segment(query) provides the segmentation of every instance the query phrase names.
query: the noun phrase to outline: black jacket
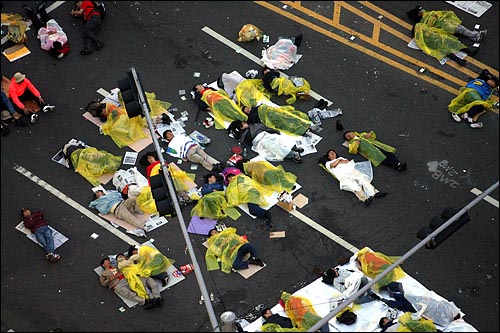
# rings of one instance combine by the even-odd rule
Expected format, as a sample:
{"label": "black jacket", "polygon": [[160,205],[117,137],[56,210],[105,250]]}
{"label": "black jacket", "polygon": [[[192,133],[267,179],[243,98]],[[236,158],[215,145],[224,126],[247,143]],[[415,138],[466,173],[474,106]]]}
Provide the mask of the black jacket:
{"label": "black jacket", "polygon": [[278,314],[273,314],[263,323],[266,324],[271,323],[278,324],[280,327],[285,328],[294,328],[291,319],[281,316]]}
{"label": "black jacket", "polygon": [[263,75],[262,82],[263,80],[263,86],[270,92],[274,92],[273,88],[271,87],[271,83],[275,78],[279,78],[280,77],[280,73],[277,71],[272,69],[271,71]]}

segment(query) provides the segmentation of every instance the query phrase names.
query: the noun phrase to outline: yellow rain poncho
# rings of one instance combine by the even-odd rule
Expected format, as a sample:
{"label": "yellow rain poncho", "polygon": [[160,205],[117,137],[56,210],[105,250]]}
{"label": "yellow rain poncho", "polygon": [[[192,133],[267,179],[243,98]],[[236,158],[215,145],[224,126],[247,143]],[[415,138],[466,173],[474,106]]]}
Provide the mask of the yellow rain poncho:
{"label": "yellow rain poncho", "polygon": [[146,212],[144,213],[154,214],[158,212],[157,209],[155,201],[152,195],[151,188],[150,186],[145,186],[141,189],[141,193],[137,196],[136,201],[137,205],[141,211]]}
{"label": "yellow rain poncho", "polygon": [[193,208],[191,211],[191,216],[196,216],[209,218],[217,220],[227,217],[227,205],[228,205],[224,191],[214,191],[202,197]]}
{"label": "yellow rain poncho", "polygon": [[[379,252],[374,252],[366,247],[358,251],[357,260],[360,266],[361,271],[367,276],[373,279],[381,273],[396,261],[400,258],[397,256],[387,256]],[[376,283],[375,286],[378,290],[381,287],[385,286],[391,282],[393,282],[405,277],[406,274],[401,267],[398,266]]]}
{"label": "yellow rain poncho", "polygon": [[420,22],[415,25],[414,36],[416,42],[419,48],[423,50],[423,52],[440,60],[452,53],[458,51],[467,47],[454,35],[456,31],[457,26],[461,24],[461,20],[451,11],[425,11]]}
{"label": "yellow rain poncho", "polygon": [[269,101],[272,94],[266,90],[261,79],[247,79],[242,81],[236,86],[234,90],[237,102],[239,107],[246,106],[256,106],[261,104],[265,101]]}
{"label": "yellow rain poncho", "polygon": [[103,123],[102,128],[103,134],[110,136],[117,146],[120,148],[127,146],[139,140],[148,137],[143,131],[143,129],[146,124],[146,120],[140,116],[129,118],[127,112],[123,109],[119,108],[111,103],[107,103],[106,108],[107,120]]}
{"label": "yellow rain poncho", "polygon": [[208,245],[205,257],[208,271],[216,270],[219,269],[219,264],[216,258],[220,258],[221,262],[221,270],[226,273],[230,273],[239,248],[249,241],[236,234],[236,228],[230,227],[207,239]]}
{"label": "yellow rain poncho", "polygon": [[286,172],[281,165],[275,166],[266,161],[250,161],[243,164],[245,174],[249,175],[254,180],[270,190],[276,191],[280,193],[283,191],[291,192],[293,187],[296,182],[297,176],[289,172]]}
{"label": "yellow rain poncho", "polygon": [[[398,321],[402,324],[398,330],[398,331],[421,332],[437,332],[436,327],[432,320],[427,319],[423,318],[419,318],[418,320],[413,320],[410,312],[407,312],[398,318]],[[405,331],[403,327],[407,329]]]}
{"label": "yellow rain poncho", "polygon": [[[450,103],[448,106],[448,110],[453,113],[460,114],[467,112],[474,106],[478,105],[482,105],[486,109],[491,108],[495,102],[491,97],[493,90],[487,83],[482,80],[476,79],[468,83],[467,86],[460,88],[459,93]],[[480,92],[484,95],[482,96]]]}
{"label": "yellow rain poncho", "polygon": [[271,195],[273,191],[266,188],[255,181],[251,178],[243,174],[240,174],[234,177],[233,177],[226,190],[226,196],[228,205],[234,207],[244,203],[253,203],[262,207],[267,206],[267,202],[263,196]]}
{"label": "yellow rain poncho", "polygon": [[174,262],[174,261],[166,257],[157,249],[144,245],[139,248],[138,264],[132,264],[120,269],[130,285],[131,289],[135,291],[140,297],[148,298],[147,293],[140,277],[150,277],[165,272]]}
{"label": "yellow rain poncho", "polygon": [[297,327],[296,331],[305,331],[322,319],[316,312],[311,302],[307,298],[300,296],[295,296],[290,294],[286,292],[282,292],[281,299],[285,306],[285,310],[288,316],[292,321],[293,325]]}
{"label": "yellow rain poncho", "polygon": [[87,148],[77,149],[71,154],[70,158],[75,170],[94,186],[98,186],[101,182],[97,178],[107,173],[116,172],[121,165],[122,157],[113,155],[103,150],[99,150],[93,147],[89,147]]}
{"label": "yellow rain poncho", "polygon": [[374,166],[379,166],[380,164],[386,157],[379,149],[392,153],[393,153],[397,150],[393,147],[376,140],[376,136],[375,132],[371,131],[369,133],[365,132],[360,133],[356,132],[352,132],[357,136],[349,142],[349,154],[357,154],[358,152],[367,159],[371,161]]}
{"label": "yellow rain poncho", "polygon": [[167,112],[171,105],[171,103],[164,101],[163,101],[156,99],[156,94],[154,93],[150,93],[146,92],[145,94],[150,108],[150,115],[153,116],[158,116],[162,114]]}
{"label": "yellow rain poncho", "polygon": [[308,94],[312,90],[308,81],[302,78],[303,82],[302,86],[298,87],[294,84],[292,80],[282,77],[272,79],[271,86],[275,92],[276,90],[278,96],[283,95],[288,95],[290,96],[286,101],[287,104],[294,104],[297,98],[297,93],[304,93]]}
{"label": "yellow rain poncho", "polygon": [[224,90],[219,90],[215,91],[210,89],[206,89],[203,93],[201,100],[208,105],[211,109],[214,116],[215,128],[218,129],[222,129],[226,128],[225,122],[231,122],[235,120],[247,121],[247,116],[238,106],[228,95]]}

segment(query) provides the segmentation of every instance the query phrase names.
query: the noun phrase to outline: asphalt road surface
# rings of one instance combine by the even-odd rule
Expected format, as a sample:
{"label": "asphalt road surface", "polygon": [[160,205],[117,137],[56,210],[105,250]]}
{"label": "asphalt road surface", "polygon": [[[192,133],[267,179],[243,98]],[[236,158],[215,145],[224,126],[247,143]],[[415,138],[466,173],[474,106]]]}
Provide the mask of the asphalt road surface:
{"label": "asphalt road surface", "polygon": [[[10,133],[1,139],[2,202],[1,265],[1,331],[47,331],[57,328],[68,331],[212,331],[205,306],[198,304],[201,293],[194,273],[163,293],[164,306],[146,311],[140,308],[128,308],[111,292],[100,285],[94,270],[104,256],[128,250],[127,236],[138,242],[145,241],[115,228],[113,233],[101,226],[95,211],[86,209],[92,198],[91,185],[80,175],[50,160],[72,137],[122,157],[130,148],[118,148],[109,137],[99,134],[98,127],[81,117],[88,102],[100,98],[97,89],[114,89],[130,67],[135,66],[147,91],[189,115],[185,131],[199,130],[213,140],[205,150],[220,161],[226,161],[235,142],[224,131],[195,124],[197,107],[188,94],[195,83],[211,83],[223,74],[235,70],[244,75],[248,69],[260,69],[261,49],[276,42],[279,36],[304,36],[299,52],[303,57],[285,73],[307,78],[314,92],[344,112],[339,118],[346,130],[375,131],[381,141],[397,147],[397,156],[409,164],[403,173],[381,166],[374,169],[373,185],[389,194],[366,207],[351,193],[339,190],[338,182],[319,167],[316,160],[331,147],[342,155],[362,162],[363,157],[349,155],[334,119],[324,119],[316,154],[304,155],[302,165],[285,160],[282,167],[298,176],[299,192],[310,200],[295,216],[276,206],[271,209],[276,230],[286,231],[286,238],[270,239],[260,224],[244,213],[236,222],[228,218],[223,221],[249,237],[268,266],[250,278],[205,269],[203,236],[189,234],[207,289],[217,298],[213,305],[217,318],[228,309],[240,317],[259,304],[276,305],[282,290],[292,293],[315,279],[314,266],[328,268],[364,245],[388,255],[402,255],[418,243],[417,231],[446,207],[462,208],[499,180],[499,134],[498,107],[482,115],[483,129],[473,129],[452,120],[446,107],[461,86],[485,68],[498,75],[499,2],[478,18],[442,1],[425,2],[425,8],[454,10],[467,28],[479,24],[489,30],[478,54],[463,67],[451,62],[441,66],[435,59],[408,47],[412,28],[405,13],[419,2],[334,2],[289,2],[147,2],[106,2],[108,13],[99,36],[105,43],[104,49],[82,57],[81,21],[69,15],[73,1],[47,2],[51,14],[68,34],[72,50],[63,60],[55,60],[40,48],[33,29],[27,32],[30,54],[11,63],[2,55],[2,75],[9,78],[20,70],[40,89],[46,101],[57,106],[56,111],[41,115],[36,123],[23,128],[10,126]],[[421,249],[402,264],[403,269],[429,289],[454,302],[466,315],[464,319],[480,331],[499,331],[498,206],[499,188],[490,193],[491,201],[482,200],[469,211],[471,221],[434,250]],[[63,260],[54,265],[45,260],[43,251],[14,227],[21,221],[20,207],[43,210],[51,226],[70,239],[59,248]],[[148,233],[156,247],[180,266],[190,262],[178,218],[170,218],[168,224]],[[247,43],[236,42],[239,29],[250,22],[270,36],[269,44],[255,41]],[[23,2],[3,1],[1,13],[23,13]],[[317,99],[295,102],[296,108],[305,112],[312,108]],[[187,172],[194,172],[199,186],[205,169],[192,171],[186,162],[179,166]],[[191,205],[183,209],[183,220],[189,222]],[[187,99],[182,100],[178,90],[185,90]],[[279,104],[285,99],[273,98]]]}

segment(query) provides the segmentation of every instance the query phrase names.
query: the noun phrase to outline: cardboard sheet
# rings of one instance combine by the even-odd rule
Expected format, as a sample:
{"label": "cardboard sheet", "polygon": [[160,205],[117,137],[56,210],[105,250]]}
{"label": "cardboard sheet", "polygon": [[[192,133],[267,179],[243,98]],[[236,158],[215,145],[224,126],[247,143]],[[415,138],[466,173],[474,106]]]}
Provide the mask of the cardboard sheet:
{"label": "cardboard sheet", "polygon": [[6,49],[2,52],[5,57],[11,62],[12,62],[30,54],[32,52],[23,44],[17,44],[13,46]]}
{"label": "cardboard sheet", "polygon": [[[151,231],[159,227],[168,223],[168,220],[164,217],[160,217],[156,214],[151,215],[149,214],[144,214],[142,215],[134,213],[134,214],[139,220],[144,221],[144,230],[147,232]],[[138,229],[127,222],[117,218],[114,214],[108,214],[104,215],[100,213],[98,215],[104,218],[109,221],[113,225],[116,227],[119,226],[127,230],[133,230]]]}

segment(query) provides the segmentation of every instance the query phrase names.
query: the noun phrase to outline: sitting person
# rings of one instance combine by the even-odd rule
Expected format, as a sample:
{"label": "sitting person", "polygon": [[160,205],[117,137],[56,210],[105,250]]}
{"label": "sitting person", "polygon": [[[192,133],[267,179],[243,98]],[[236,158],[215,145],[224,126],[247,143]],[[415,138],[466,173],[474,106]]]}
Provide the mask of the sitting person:
{"label": "sitting person", "polygon": [[263,85],[268,92],[272,93],[276,93],[278,96],[283,95],[288,95],[289,97],[286,101],[287,104],[293,104],[297,99],[301,100],[308,100],[311,98],[309,94],[310,90],[311,90],[309,82],[302,78],[301,77],[302,85],[297,87],[294,82],[290,78],[281,77],[279,72],[273,69],[264,66],[262,73],[262,79]]}
{"label": "sitting person", "polygon": [[365,203],[367,206],[372,202],[373,198],[380,198],[385,196],[386,192],[379,192],[371,183],[372,174],[366,174],[357,169],[354,160],[350,160],[342,157],[338,157],[336,153],[333,149],[329,149],[326,155],[320,158],[318,162],[325,167],[328,171],[332,173],[339,182],[340,188],[342,190],[353,192],[360,201]]}
{"label": "sitting person", "polygon": [[[25,114],[26,116],[30,116],[31,123],[35,123],[38,117],[38,111],[42,108],[44,112],[53,111],[55,106],[48,105],[42,97],[40,92],[28,78],[26,78],[26,75],[17,71],[11,79],[8,92],[8,96],[12,102],[17,112]],[[36,105],[27,105],[26,103],[33,101]]]}
{"label": "sitting person", "polygon": [[420,6],[416,6],[415,9],[409,11],[407,14],[411,20],[415,22],[413,30],[414,38],[417,45],[424,53],[434,57],[440,61],[447,56],[462,66],[466,65],[466,61],[456,56],[454,53],[461,50],[472,56],[476,54],[478,49],[470,49],[457,38],[454,34],[461,34],[475,42],[480,42],[486,36],[487,30],[477,31],[472,31],[461,25],[462,22],[453,11],[426,11]]}
{"label": "sitting person", "polygon": [[462,119],[466,120],[471,128],[483,128],[483,123],[478,121],[478,118],[486,112],[495,102],[491,97],[495,89],[499,90],[498,79],[489,73],[488,69],[484,69],[477,78],[467,83],[465,87],[460,88],[458,96],[451,101],[448,106],[448,111],[450,111],[453,118],[456,122],[460,122]]}
{"label": "sitting person", "polygon": [[37,8],[40,18],[36,13],[34,9],[25,5],[23,6],[37,33],[37,37],[40,41],[42,49],[48,51],[49,54],[57,59],[61,59],[70,52],[70,47],[67,36],[56,20],[50,18],[46,11],[45,2],[41,2]]}
{"label": "sitting person", "polygon": [[209,174],[204,176],[205,182],[201,189],[201,193],[204,195],[208,194],[215,191],[224,191],[224,185],[222,182],[222,176],[211,173]]}
{"label": "sitting person", "polygon": [[[27,125],[24,121],[21,120],[22,114],[17,111],[16,110],[13,105],[11,101],[3,90],[1,90],[1,102],[0,107],[2,111],[7,110],[10,114],[16,126],[20,126],[23,127]],[[2,120],[3,122],[3,117]]]}
{"label": "sitting person", "polygon": [[401,162],[394,154],[396,150],[395,148],[377,140],[377,137],[374,131],[360,133],[352,131],[346,131],[343,136],[346,141],[348,141],[350,154],[360,154],[367,159],[376,167],[381,164],[400,171],[406,170],[407,166],[407,162]]}
{"label": "sitting person", "polygon": [[46,252],[46,259],[52,262],[58,262],[61,258],[60,254],[55,251],[54,241],[53,234],[49,226],[44,217],[44,213],[42,211],[38,211],[33,214],[30,209],[22,208],[21,211],[24,226],[30,230],[34,234],[36,239],[42,246],[42,247]]}
{"label": "sitting person", "polygon": [[226,127],[224,122],[230,122],[236,120],[246,120],[247,116],[240,110],[238,106],[228,95],[224,90],[218,90],[199,84],[193,86],[194,98],[198,105],[200,110],[214,113],[215,129],[222,129]]}
{"label": "sitting person", "polygon": [[200,164],[209,171],[220,172],[223,168],[221,164],[216,159],[205,153],[204,149],[195,141],[185,135],[181,134],[174,135],[171,130],[166,130],[163,134],[164,139],[167,141],[168,145],[166,152],[170,155],[174,157]]}
{"label": "sitting person", "polygon": [[115,190],[108,190],[106,194],[101,190],[97,190],[95,193],[95,200],[91,201],[88,208],[96,208],[102,215],[113,214],[117,218],[129,223],[133,226],[136,227],[135,234],[141,237],[146,237],[146,234],[144,230],[144,221],[139,220],[133,213],[142,213],[136,209],[136,199],[134,198],[123,199],[121,193]]}
{"label": "sitting person", "polygon": [[[338,290],[347,298],[358,292],[358,290],[362,288],[369,283],[368,279],[359,271],[340,266],[327,269],[323,274],[322,282],[334,286]],[[367,303],[378,299],[377,295],[370,289],[369,289],[357,298],[353,303],[360,304]]]}
{"label": "sitting person", "polygon": [[270,128],[261,123],[251,124],[237,120],[234,120],[228,128],[228,131],[232,136],[243,144],[251,146],[253,150],[257,152],[268,161],[282,161],[286,158],[293,159],[294,162],[301,163],[302,161],[300,154],[304,150],[279,137],[280,132]]}
{"label": "sitting person", "polygon": [[[257,252],[254,246],[245,238],[237,234],[235,228],[229,227],[220,232],[215,229],[211,229],[208,234],[208,246],[205,257],[208,271],[220,269],[225,273],[229,273],[233,270],[248,269],[249,264],[264,266],[264,264],[261,259],[257,256]],[[219,268],[218,258],[220,259],[221,265]]]}

